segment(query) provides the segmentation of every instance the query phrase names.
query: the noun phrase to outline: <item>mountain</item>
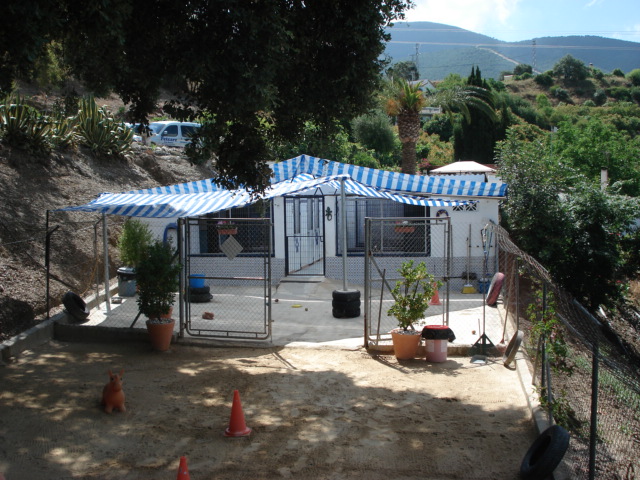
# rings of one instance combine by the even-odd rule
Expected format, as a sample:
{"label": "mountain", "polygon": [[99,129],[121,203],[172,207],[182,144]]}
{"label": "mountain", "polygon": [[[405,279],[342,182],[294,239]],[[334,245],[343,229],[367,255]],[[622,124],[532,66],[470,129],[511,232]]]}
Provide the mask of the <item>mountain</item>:
{"label": "mountain", "polygon": [[393,63],[404,61],[417,61],[420,77],[439,81],[451,73],[456,73],[464,77],[468,76],[472,66],[479,66],[483,77],[499,79],[500,73],[504,71],[511,71],[515,65],[522,63],[530,65],[538,72],[549,70],[563,57],[568,54],[607,73],[617,68],[627,72],[640,67],[640,43],[613,39],[596,36],[576,36],[546,37],[511,43],[500,40],[453,26],[430,22],[398,22],[386,30],[392,36],[386,47],[385,54]]}

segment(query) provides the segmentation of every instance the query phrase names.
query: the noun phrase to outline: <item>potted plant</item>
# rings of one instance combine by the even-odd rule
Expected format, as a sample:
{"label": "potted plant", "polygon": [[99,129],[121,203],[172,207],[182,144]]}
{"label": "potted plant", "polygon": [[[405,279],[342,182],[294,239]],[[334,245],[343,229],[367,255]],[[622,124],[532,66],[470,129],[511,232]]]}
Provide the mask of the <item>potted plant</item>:
{"label": "potted plant", "polygon": [[435,281],[434,276],[428,273],[426,265],[423,261],[414,267],[414,261],[408,261],[403,263],[398,271],[403,279],[397,281],[391,293],[394,299],[394,303],[388,311],[388,316],[395,316],[399,327],[391,331],[395,354],[398,359],[411,359],[415,357],[421,337],[421,332],[415,330],[413,324],[424,317],[430,300],[435,294],[442,283]]}
{"label": "potted plant", "polygon": [[179,287],[179,276],[181,269],[181,265],[175,261],[171,244],[156,240],[149,245],[137,267],[136,272],[138,295],[137,301],[140,312],[148,317],[146,324],[152,344],[155,349],[162,351],[168,350],[173,333],[174,321],[171,317],[173,307],[175,300],[175,294]]}
{"label": "potted plant", "polygon": [[136,269],[141,259],[149,245],[153,240],[153,235],[147,224],[135,218],[130,218],[125,221],[121,234],[118,239],[118,247],[120,254],[120,260],[124,265],[118,269],[118,294],[121,296],[130,297],[135,295],[136,291]]}
{"label": "potted plant", "polygon": [[237,234],[237,225],[230,221],[218,221],[217,226],[218,234],[223,235],[233,235]]}
{"label": "potted plant", "polygon": [[410,223],[411,222],[405,221],[401,221],[403,222],[397,222],[395,225],[394,229],[396,233],[413,233],[415,230],[415,226]]}

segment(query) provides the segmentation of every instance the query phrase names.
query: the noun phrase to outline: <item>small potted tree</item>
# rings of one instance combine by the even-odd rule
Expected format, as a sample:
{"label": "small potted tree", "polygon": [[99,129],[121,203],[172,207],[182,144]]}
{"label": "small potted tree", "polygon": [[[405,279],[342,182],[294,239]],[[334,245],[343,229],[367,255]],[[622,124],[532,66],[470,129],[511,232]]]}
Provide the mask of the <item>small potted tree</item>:
{"label": "small potted tree", "polygon": [[236,235],[238,231],[238,228],[236,224],[230,221],[226,221],[218,221],[216,227],[219,235]]}
{"label": "small potted tree", "polygon": [[414,267],[414,261],[408,261],[403,263],[398,271],[403,279],[397,281],[395,286],[391,292],[395,302],[388,311],[388,316],[395,316],[398,322],[398,327],[391,332],[395,356],[399,359],[411,359],[415,357],[422,333],[416,330],[413,324],[424,317],[430,301],[442,283],[435,281],[434,276],[428,273],[426,265],[423,261]]}
{"label": "small potted tree", "polygon": [[140,313],[146,315],[148,319],[146,323],[152,345],[157,350],[163,351],[168,350],[173,333],[174,321],[171,315],[175,299],[175,294],[179,287],[179,276],[181,269],[181,265],[175,261],[171,244],[156,240],[150,244],[138,265],[136,272],[138,295],[137,301]]}
{"label": "small potted tree", "polygon": [[118,239],[118,247],[120,254],[120,260],[125,266],[118,268],[118,296],[131,297],[135,295],[136,291],[136,269],[141,259],[149,245],[153,240],[153,235],[147,224],[135,218],[130,218],[125,221],[121,234]]}

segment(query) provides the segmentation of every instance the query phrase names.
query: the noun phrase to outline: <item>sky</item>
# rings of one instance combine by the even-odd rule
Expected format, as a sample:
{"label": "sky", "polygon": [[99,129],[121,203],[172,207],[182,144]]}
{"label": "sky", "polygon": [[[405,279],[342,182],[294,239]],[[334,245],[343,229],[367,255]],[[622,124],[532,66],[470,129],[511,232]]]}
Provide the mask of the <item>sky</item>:
{"label": "sky", "polygon": [[414,0],[416,7],[408,11],[406,17],[406,21],[427,21],[446,24],[458,27],[508,42],[551,36],[593,35],[635,42],[640,42],[640,0]]}

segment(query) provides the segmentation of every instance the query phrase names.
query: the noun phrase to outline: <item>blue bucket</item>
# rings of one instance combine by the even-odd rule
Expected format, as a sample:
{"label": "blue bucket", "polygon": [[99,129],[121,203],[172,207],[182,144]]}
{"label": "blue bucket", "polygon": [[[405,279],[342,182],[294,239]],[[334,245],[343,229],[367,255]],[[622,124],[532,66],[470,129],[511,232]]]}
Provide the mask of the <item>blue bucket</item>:
{"label": "blue bucket", "polygon": [[205,278],[204,280],[205,275],[203,274],[192,274],[190,277],[189,282],[189,286],[192,288],[203,288],[205,285]]}

